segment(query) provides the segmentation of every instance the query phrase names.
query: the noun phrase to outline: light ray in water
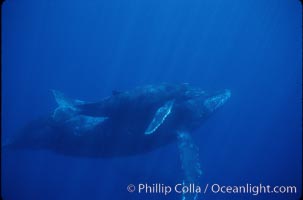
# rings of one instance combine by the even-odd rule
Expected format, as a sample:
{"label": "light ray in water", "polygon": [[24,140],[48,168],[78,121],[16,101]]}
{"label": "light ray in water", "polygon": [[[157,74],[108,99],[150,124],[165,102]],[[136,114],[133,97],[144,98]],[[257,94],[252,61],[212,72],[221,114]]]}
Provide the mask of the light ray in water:
{"label": "light ray in water", "polygon": [[[190,134],[186,132],[178,132],[178,146],[180,153],[180,159],[182,164],[182,168],[185,176],[183,181],[183,185],[192,184],[199,185],[199,180],[202,173],[199,157],[199,150],[197,146],[194,143]],[[198,194],[197,193],[191,194],[193,193],[183,193],[182,198],[182,200],[196,200],[198,196]]]}

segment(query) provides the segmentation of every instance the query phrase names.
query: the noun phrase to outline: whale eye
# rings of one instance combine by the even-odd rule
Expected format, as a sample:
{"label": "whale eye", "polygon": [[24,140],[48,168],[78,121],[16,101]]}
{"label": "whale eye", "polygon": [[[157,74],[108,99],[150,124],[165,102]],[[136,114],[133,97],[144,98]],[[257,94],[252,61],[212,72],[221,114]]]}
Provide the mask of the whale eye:
{"label": "whale eye", "polygon": [[208,98],[204,101],[204,105],[208,110],[212,112],[216,110],[224,104],[225,104],[227,100],[231,97],[231,93],[230,90],[224,90],[224,91],[216,95],[212,96]]}

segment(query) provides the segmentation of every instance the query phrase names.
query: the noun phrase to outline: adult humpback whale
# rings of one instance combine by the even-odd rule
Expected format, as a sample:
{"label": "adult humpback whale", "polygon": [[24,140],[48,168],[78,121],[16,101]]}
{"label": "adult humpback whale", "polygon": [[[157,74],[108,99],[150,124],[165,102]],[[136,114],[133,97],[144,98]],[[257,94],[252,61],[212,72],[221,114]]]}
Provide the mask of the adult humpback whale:
{"label": "adult humpback whale", "polygon": [[108,157],[132,155],[150,151],[158,147],[177,140],[186,182],[196,182],[201,173],[198,158],[197,147],[193,144],[190,134],[212,113],[224,104],[229,99],[231,94],[229,90],[225,90],[212,93],[208,93],[198,88],[193,87],[187,84],[174,85],[166,84],[159,85],[150,85],[123,92],[115,92],[110,96],[98,102],[91,103],[67,98],[60,92],[56,91],[52,91],[57,102],[58,106],[51,115],[34,121],[27,125],[21,133],[8,146],[15,148],[44,149],[48,149],[61,154],[76,156],[95,157]]}

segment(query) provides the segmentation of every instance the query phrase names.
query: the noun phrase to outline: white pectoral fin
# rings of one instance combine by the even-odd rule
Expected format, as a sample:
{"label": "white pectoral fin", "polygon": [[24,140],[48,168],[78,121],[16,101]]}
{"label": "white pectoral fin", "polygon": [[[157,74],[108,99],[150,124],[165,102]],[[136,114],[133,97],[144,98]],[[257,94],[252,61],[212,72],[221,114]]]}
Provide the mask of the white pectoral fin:
{"label": "white pectoral fin", "polygon": [[153,119],[147,128],[145,132],[146,136],[147,135],[154,133],[165,120],[167,117],[171,112],[174,102],[174,100],[173,100],[166,102],[163,106],[158,109],[155,114]]}
{"label": "white pectoral fin", "polygon": [[[187,132],[180,131],[177,136],[178,140],[178,146],[180,154],[180,159],[182,164],[182,168],[184,172],[184,177],[185,175],[183,182],[184,185],[192,184],[199,185],[199,179],[202,174],[199,157],[198,148],[194,143],[192,138],[190,134]],[[198,193],[184,193],[182,197],[182,200],[196,200],[198,196]]]}

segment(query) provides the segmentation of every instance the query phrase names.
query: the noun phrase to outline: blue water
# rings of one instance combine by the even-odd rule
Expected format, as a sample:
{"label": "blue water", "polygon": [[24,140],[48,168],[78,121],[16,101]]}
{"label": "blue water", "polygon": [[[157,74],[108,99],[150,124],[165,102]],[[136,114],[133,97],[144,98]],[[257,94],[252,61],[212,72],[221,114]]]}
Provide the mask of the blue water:
{"label": "blue water", "polygon": [[[6,0],[2,6],[2,140],[12,137],[31,120],[51,112],[56,106],[49,89],[57,89],[64,92],[70,96],[89,101],[96,101],[111,94],[112,90],[125,90],[146,84],[173,83],[189,83],[207,90],[229,89],[233,92],[229,102],[206,122],[193,135],[200,152],[201,167],[203,171],[200,184],[241,185],[249,184],[282,185],[293,185],[297,187],[297,194],[264,194],[256,196],[249,194],[214,194],[210,192],[200,195],[200,199],[298,199],[301,193],[302,161],[302,104],[302,36],[302,13],[300,1],[294,0],[250,0],[246,1],[180,0],[118,0],[107,1],[97,0],[82,1],[76,0]],[[154,183],[173,185],[182,181],[182,172],[177,145],[172,144],[146,154],[136,156],[110,159],[96,159],[71,157],[60,155],[47,151],[26,151],[2,152],[2,197],[6,200],[45,200],[88,199],[92,200],[111,199],[180,199],[181,195],[143,194],[129,193],[126,189],[127,184]]]}

